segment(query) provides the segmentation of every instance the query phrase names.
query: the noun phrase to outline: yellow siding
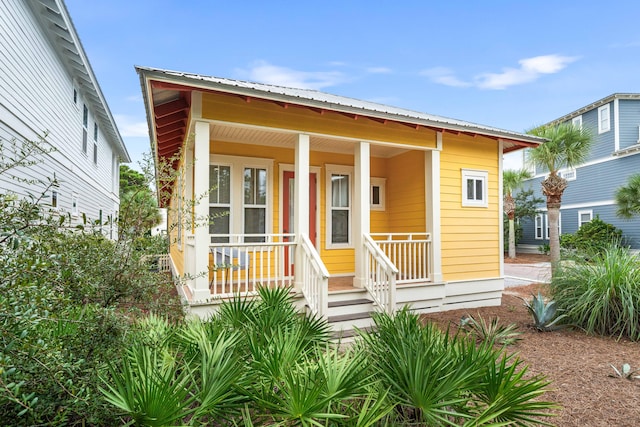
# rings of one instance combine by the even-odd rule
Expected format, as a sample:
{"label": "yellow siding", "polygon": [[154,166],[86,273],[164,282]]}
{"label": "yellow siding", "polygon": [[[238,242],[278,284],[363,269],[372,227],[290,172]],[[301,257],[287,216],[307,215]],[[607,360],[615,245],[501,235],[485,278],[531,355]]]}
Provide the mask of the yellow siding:
{"label": "yellow siding", "polygon": [[248,102],[240,96],[208,93],[204,93],[202,97],[202,118],[285,129],[294,129],[298,131],[340,136],[366,140],[393,142],[410,145],[433,148],[436,144],[436,132],[422,127],[417,128],[390,121],[385,123],[368,119],[364,117],[355,117],[330,111],[313,110],[292,105],[287,108],[273,102],[251,98]]}
{"label": "yellow siding", "polygon": [[[441,156],[441,210],[442,264],[443,276],[446,281],[498,277],[500,272],[499,227],[500,227],[499,194],[498,143],[492,140],[481,137],[474,138],[461,135],[455,136],[443,134],[443,150]],[[462,168],[488,171],[488,207],[462,207]]]}
{"label": "yellow siding", "polygon": [[408,152],[388,159],[388,176],[386,188],[386,200],[389,213],[388,226],[388,231],[395,232],[424,232],[426,227],[425,190],[425,176],[424,153],[420,152]]}

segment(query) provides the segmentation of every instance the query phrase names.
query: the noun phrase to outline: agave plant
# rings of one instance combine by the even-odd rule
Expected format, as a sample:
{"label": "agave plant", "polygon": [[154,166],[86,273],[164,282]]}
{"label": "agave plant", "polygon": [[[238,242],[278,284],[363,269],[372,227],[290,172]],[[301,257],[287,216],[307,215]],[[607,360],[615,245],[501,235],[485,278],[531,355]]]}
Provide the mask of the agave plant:
{"label": "agave plant", "polygon": [[487,341],[493,343],[505,346],[514,344],[521,339],[519,336],[522,332],[517,331],[517,324],[501,325],[499,322],[499,317],[492,318],[488,321],[478,314],[477,319],[470,315],[466,316],[461,319],[461,329],[465,330],[470,335],[474,336],[477,342]]}
{"label": "agave plant", "polygon": [[537,330],[545,332],[559,329],[566,326],[560,323],[567,316],[564,314],[558,315],[556,301],[550,301],[547,303],[541,293],[539,292],[537,296],[533,295],[531,301],[524,300],[524,303],[534,320],[534,326]]}
{"label": "agave plant", "polygon": [[609,365],[614,369],[615,374],[608,375],[611,377],[620,378],[624,378],[629,380],[640,379],[640,375],[634,375],[640,372],[640,370],[631,368],[630,364],[624,363],[619,370],[612,364]]}

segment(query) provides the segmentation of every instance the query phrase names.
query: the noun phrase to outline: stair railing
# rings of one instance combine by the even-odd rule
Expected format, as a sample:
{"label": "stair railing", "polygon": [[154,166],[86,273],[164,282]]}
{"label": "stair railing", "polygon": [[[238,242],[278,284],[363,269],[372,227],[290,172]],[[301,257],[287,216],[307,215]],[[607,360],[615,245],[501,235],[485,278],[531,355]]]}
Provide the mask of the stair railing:
{"label": "stair railing", "polygon": [[399,271],[368,233],[363,235],[365,278],[364,287],[368,291],[375,303],[379,306],[380,310],[389,314],[393,314],[396,309],[396,278]]}
{"label": "stair railing", "polygon": [[301,265],[296,265],[295,268],[300,268],[302,284],[301,290],[312,314],[326,318],[328,310],[328,283],[329,273],[321,259],[316,249],[313,245],[308,236],[304,234],[300,234],[300,243],[302,250]]}

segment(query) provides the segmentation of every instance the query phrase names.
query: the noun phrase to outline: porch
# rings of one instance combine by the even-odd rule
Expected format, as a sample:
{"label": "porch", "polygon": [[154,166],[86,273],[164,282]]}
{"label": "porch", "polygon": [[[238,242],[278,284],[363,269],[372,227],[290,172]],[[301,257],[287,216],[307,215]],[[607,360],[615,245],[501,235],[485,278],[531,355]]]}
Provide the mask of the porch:
{"label": "porch", "polygon": [[[431,268],[431,233],[371,233],[364,236],[362,248],[356,248],[357,258],[362,259],[364,270],[362,278],[356,273],[348,275],[330,275],[317,250],[306,235],[284,234],[263,234],[209,235],[210,244],[201,249],[196,247],[195,235],[187,235],[185,244],[184,267],[186,280],[183,286],[184,296],[190,303],[217,302],[235,295],[255,295],[257,288],[261,286],[290,288],[301,295],[308,310],[322,317],[328,317],[329,294],[362,291],[378,310],[392,313],[396,308],[396,295],[398,288],[429,285],[433,283]],[[199,272],[195,263],[197,251],[203,249],[209,253],[209,272]],[[204,275],[208,280],[207,294],[196,299],[195,279]]]}

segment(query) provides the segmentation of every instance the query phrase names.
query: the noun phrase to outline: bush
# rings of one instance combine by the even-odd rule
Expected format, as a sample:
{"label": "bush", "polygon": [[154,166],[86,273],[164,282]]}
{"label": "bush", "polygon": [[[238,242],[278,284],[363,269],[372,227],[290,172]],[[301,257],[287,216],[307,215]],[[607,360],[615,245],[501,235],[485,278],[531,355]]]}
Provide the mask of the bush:
{"label": "bush", "polygon": [[568,323],[574,324],[593,334],[621,337],[625,336],[634,341],[640,341],[640,259],[624,248],[612,244],[591,260],[579,260],[561,263],[554,274],[551,283],[551,291],[559,309],[568,316]]}
{"label": "bush", "polygon": [[613,244],[618,245],[622,245],[622,231],[614,226],[603,221],[598,216],[589,222],[581,226],[575,234],[562,234],[560,240],[561,248],[572,252],[576,252],[580,255],[585,256],[591,256],[602,252]]}

